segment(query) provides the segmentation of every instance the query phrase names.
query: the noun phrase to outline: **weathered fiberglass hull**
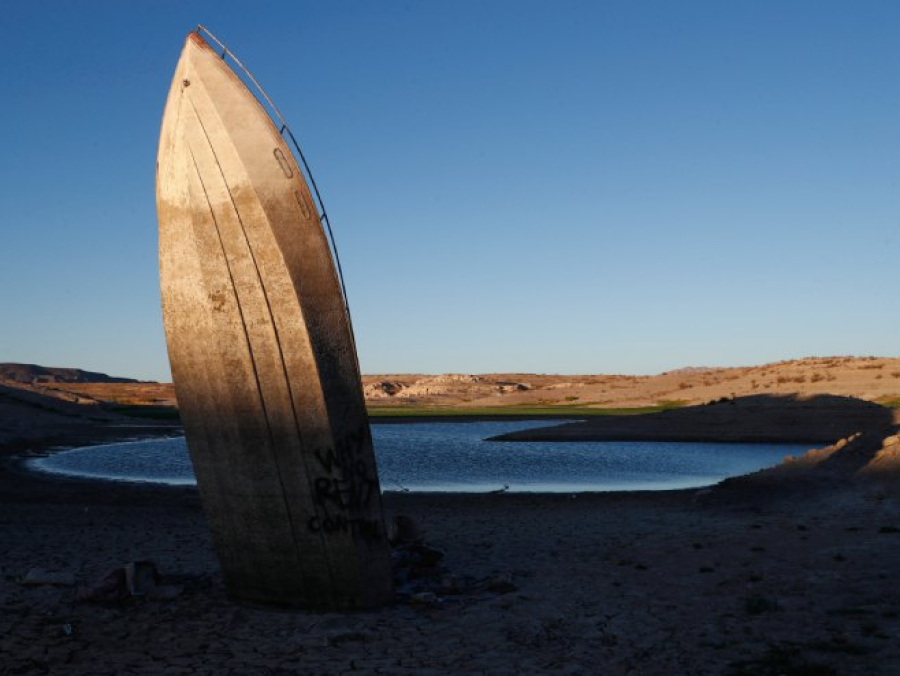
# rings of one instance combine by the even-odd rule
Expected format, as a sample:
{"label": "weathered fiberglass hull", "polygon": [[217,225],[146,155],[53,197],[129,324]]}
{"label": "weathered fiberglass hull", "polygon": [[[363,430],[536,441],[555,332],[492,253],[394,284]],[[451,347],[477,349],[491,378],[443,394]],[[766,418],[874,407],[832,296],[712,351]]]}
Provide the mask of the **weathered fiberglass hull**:
{"label": "weathered fiberglass hull", "polygon": [[340,285],[319,216],[298,164],[263,107],[221,56],[196,33],[190,33],[178,63],[163,117],[157,167],[160,270],[164,322],[173,377],[197,483],[229,592],[235,599],[324,610],[374,607],[391,600],[390,554],[384,530],[380,491],[350,325]]}

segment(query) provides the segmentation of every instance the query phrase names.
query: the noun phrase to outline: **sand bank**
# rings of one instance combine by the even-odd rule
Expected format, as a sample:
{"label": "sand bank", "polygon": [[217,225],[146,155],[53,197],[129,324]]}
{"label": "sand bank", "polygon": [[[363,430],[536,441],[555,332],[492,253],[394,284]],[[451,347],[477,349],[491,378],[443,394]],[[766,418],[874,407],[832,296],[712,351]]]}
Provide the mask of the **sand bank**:
{"label": "sand bank", "polygon": [[632,440],[709,441],[775,443],[781,442],[827,444],[861,431],[887,433],[896,423],[894,412],[877,404],[849,397],[818,395],[806,397],[794,396],[755,395],[746,397],[724,398],[710,404],[680,408],[640,415],[619,415],[599,416],[573,423],[510,433],[494,438],[503,441],[587,441]]}

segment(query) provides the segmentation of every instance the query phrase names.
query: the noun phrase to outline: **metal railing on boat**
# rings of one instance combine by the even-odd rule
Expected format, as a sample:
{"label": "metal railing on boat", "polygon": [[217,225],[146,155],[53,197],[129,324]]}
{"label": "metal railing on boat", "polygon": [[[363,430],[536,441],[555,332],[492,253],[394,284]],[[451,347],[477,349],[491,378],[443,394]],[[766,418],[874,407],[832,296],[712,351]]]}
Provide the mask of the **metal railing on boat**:
{"label": "metal railing on boat", "polygon": [[357,364],[357,369],[360,373],[355,337],[342,267],[329,217],[319,189],[305,156],[295,136],[277,107],[264,89],[250,72],[230,49],[223,43],[206,27],[198,24],[195,32],[208,44],[212,41],[221,51],[221,58],[226,61],[228,56],[253,85],[261,96],[265,104],[264,109],[268,106],[267,112],[283,138],[287,135],[296,151],[300,165],[314,193],[318,206],[320,223],[324,225],[336,266],[342,296]]}

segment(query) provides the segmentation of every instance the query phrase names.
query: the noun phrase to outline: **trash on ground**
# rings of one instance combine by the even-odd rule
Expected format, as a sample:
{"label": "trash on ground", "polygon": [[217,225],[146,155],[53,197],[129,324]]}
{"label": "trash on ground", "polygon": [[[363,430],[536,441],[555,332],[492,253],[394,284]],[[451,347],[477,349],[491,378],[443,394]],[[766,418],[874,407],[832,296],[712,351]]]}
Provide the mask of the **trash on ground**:
{"label": "trash on ground", "polygon": [[39,568],[31,568],[20,581],[21,584],[31,586],[49,585],[62,586],[73,586],[75,583],[75,577],[73,573],[69,572],[57,572],[49,571]]}
{"label": "trash on ground", "polygon": [[146,595],[156,586],[159,576],[155,564],[149,561],[135,561],[125,565],[126,584],[129,591],[132,596],[142,596]]}
{"label": "trash on ground", "polygon": [[[160,577],[155,565],[148,561],[135,561],[113,570],[92,585],[79,588],[75,598],[76,601],[100,603],[120,603],[131,597],[146,596],[153,597]],[[162,599],[173,598],[182,591],[179,586],[177,591],[170,589],[160,592],[156,598]]]}

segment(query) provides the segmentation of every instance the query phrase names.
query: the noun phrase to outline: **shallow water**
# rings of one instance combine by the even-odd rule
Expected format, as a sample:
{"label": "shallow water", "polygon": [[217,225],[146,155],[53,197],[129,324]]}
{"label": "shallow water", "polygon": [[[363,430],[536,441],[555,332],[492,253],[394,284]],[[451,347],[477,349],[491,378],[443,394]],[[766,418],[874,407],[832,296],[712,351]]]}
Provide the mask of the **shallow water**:
{"label": "shallow water", "polygon": [[[382,490],[481,492],[508,487],[510,491],[559,492],[678,489],[711,485],[723,479],[775,465],[786,456],[801,453],[809,447],[792,444],[756,444],[673,442],[488,442],[484,438],[522,429],[547,426],[547,421],[508,422],[425,423],[372,425],[372,429]],[[183,437],[109,444],[69,450],[33,461],[34,468],[55,473],[93,478],[186,485],[195,483]]]}

